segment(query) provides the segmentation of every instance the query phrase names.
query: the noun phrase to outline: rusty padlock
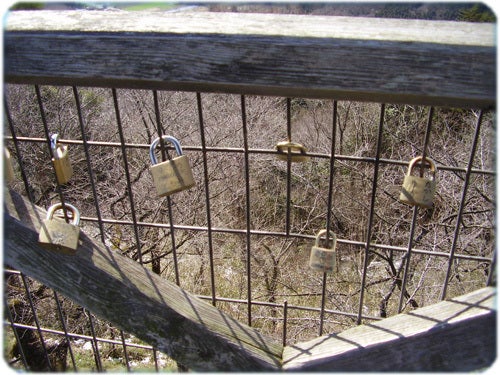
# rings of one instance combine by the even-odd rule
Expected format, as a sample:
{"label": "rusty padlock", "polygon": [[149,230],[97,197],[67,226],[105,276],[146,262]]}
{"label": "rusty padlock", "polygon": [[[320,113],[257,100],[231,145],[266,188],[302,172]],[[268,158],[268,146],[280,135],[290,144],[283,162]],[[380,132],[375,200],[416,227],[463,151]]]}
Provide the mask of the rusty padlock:
{"label": "rusty padlock", "polygon": [[180,191],[188,189],[194,186],[195,184],[188,158],[184,155],[183,155],[181,146],[178,140],[171,136],[162,136],[162,140],[171,142],[174,146],[178,156],[170,160],[158,163],[155,153],[156,148],[160,140],[160,137],[155,139],[150,146],[150,157],[152,165],[150,170],[157,193],[159,197],[167,196]]}
{"label": "rusty padlock", "polygon": [[65,254],[74,255],[76,252],[78,246],[80,229],[78,225],[80,221],[80,214],[77,208],[70,204],[64,204],[67,211],[72,213],[71,218],[71,223],[67,223],[63,218],[55,217],[54,215],[56,211],[63,209],[63,205],[62,203],[58,203],[51,206],[47,211],[47,216],[41,225],[38,239],[39,245],[46,249]]}
{"label": "rusty padlock", "polygon": [[69,158],[67,145],[61,145],[59,142],[59,135],[54,133],[51,137],[51,143],[50,141],[53,156],[52,160],[55,170],[58,184],[62,185],[67,183],[71,178],[73,174],[73,169]]}
{"label": "rusty padlock", "polygon": [[[326,273],[331,273],[334,271],[336,263],[336,235],[332,231],[328,231],[324,229],[318,232],[314,245],[311,249],[309,264],[312,269],[318,271]],[[328,232],[327,238],[323,239],[327,242],[328,249],[320,246],[320,241],[324,235],[326,235]],[[328,245],[331,241],[331,246]]]}
{"label": "rusty padlock", "polygon": [[430,169],[431,179],[412,175],[412,172],[418,161],[422,162],[422,156],[418,156],[410,161],[408,170],[405,176],[399,198],[401,202],[405,203],[412,206],[418,206],[424,208],[432,208],[436,187],[436,173],[437,169],[433,161],[429,158],[425,158],[424,163],[428,165]]}
{"label": "rusty padlock", "polygon": [[302,162],[307,160],[310,158],[306,154],[306,148],[301,144],[289,141],[280,142],[276,145],[276,149],[278,153],[277,156],[278,159],[286,161],[288,160],[288,156],[290,153],[290,158],[291,162]]}
{"label": "rusty padlock", "polygon": [[14,171],[12,163],[12,159],[9,150],[6,148],[4,148],[4,158],[3,162],[4,174],[4,180],[7,184],[8,183],[12,182],[14,179]]}

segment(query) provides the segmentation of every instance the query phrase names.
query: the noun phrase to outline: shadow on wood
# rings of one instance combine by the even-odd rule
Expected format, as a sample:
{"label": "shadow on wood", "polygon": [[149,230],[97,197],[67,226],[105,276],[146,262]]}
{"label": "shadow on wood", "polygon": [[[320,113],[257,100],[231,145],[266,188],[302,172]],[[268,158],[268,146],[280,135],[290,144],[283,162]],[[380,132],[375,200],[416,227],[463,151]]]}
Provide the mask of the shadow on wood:
{"label": "shadow on wood", "polygon": [[4,262],[56,290],[122,329],[133,334],[167,354],[192,370],[207,371],[270,371],[279,369],[283,347],[252,328],[241,323],[212,306],[146,269],[136,262],[104,246],[81,232],[79,248],[74,256],[55,253],[38,246],[38,229],[45,218],[45,211],[15,193],[5,191],[6,212],[4,216]]}
{"label": "shadow on wood", "polygon": [[488,368],[496,358],[496,288],[487,287],[462,296],[372,323],[355,327],[340,333],[320,337],[310,341],[285,347],[190,294],[172,283],[147,270],[134,261],[108,249],[81,232],[81,242],[76,255],[63,255],[39,247],[37,231],[45,217],[45,211],[13,192],[5,190],[4,235],[4,262],[61,293],[122,329],[135,335],[189,368],[200,371],[374,371],[467,371]]}
{"label": "shadow on wood", "polygon": [[492,288],[484,288],[463,296],[415,310],[406,314],[401,314],[373,323],[358,326],[337,334],[317,338],[308,342],[285,347],[283,364],[284,370],[295,371],[468,371],[486,368],[492,364],[496,357],[496,311],[494,310],[496,290]]}

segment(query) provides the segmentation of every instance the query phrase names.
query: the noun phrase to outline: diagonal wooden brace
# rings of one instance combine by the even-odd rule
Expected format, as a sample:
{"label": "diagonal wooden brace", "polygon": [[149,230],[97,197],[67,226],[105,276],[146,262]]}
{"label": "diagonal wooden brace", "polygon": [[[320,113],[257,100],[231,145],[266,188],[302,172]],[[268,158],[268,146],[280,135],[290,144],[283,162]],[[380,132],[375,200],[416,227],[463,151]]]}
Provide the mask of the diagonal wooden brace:
{"label": "diagonal wooden brace", "polygon": [[242,323],[148,270],[136,262],[108,248],[88,236],[82,231],[80,236],[81,242],[75,255],[70,256],[46,250],[38,246],[38,230],[46,215],[45,211],[14,192],[5,190],[4,234],[4,263],[32,277],[59,292],[125,331],[135,335],[189,368],[198,371],[278,371],[281,365],[282,345],[261,334],[257,330]]}

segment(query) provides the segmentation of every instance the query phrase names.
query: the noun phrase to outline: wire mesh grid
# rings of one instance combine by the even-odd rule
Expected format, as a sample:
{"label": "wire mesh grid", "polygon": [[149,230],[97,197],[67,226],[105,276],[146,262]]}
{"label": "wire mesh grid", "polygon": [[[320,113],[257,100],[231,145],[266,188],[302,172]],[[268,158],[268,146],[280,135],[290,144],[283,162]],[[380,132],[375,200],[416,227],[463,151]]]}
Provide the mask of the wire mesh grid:
{"label": "wire mesh grid", "polygon": [[[479,110],[243,95],[73,87],[8,85],[5,92],[5,143],[13,157],[16,179],[8,185],[44,208],[58,202],[75,204],[81,212],[81,229],[113,250],[131,258],[229,314],[288,345],[423,306],[494,283],[494,144],[493,113]],[[176,364],[148,345],[96,318],[90,312],[7,266],[5,282],[5,336],[11,344],[4,355],[11,366],[32,369],[98,370],[143,368],[155,370],[175,368]],[[166,134],[177,138],[190,161],[196,187],[158,199],[150,174],[149,148],[153,140]],[[436,188],[432,210],[409,206],[398,199],[409,161],[417,156],[432,158],[437,165]],[[310,252],[319,231],[328,228],[337,236],[335,269],[332,274],[317,272],[308,267]],[[51,161],[50,137],[57,132],[61,143],[68,146],[74,174],[70,182],[59,186]],[[308,160],[298,163],[288,155],[279,159],[276,144],[282,141],[298,142],[306,147]],[[162,162],[178,156],[171,144],[160,142]]]}

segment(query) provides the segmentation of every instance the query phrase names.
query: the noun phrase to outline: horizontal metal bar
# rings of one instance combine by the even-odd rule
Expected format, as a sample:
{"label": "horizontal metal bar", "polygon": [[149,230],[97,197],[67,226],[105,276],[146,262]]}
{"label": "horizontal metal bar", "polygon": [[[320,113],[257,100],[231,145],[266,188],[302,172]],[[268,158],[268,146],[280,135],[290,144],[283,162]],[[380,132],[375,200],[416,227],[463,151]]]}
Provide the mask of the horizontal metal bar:
{"label": "horizontal metal bar", "polygon": [[[61,331],[48,328],[40,327],[40,329],[34,326],[18,323],[11,323],[7,321],[4,321],[4,325],[13,327],[21,329],[39,330],[43,332],[58,335],[65,336],[76,339],[82,339],[91,341],[96,340],[100,342],[119,345],[123,345],[123,341],[119,340],[107,339],[106,338],[89,336],[81,334],[66,332]],[[133,343],[125,342],[125,346],[130,347],[153,350],[153,346]]]}
{"label": "horizontal metal bar", "polygon": [[[250,148],[246,151],[244,148],[224,147],[212,147],[208,146],[204,148],[208,152],[235,153],[263,154],[276,155],[279,153],[274,149],[255,149]],[[361,162],[376,163],[375,158],[369,157],[363,157],[335,154],[334,159],[339,160]],[[123,148],[122,143],[117,142],[89,141],[85,141],[88,146],[112,147]],[[392,165],[408,166],[408,161],[380,158],[378,163]],[[458,172],[467,172],[467,168],[437,164],[436,167],[440,170]],[[21,137],[17,136],[17,141],[26,142],[32,142],[47,143],[46,139],[35,137]],[[472,168],[470,173],[496,176],[496,170],[487,170]],[[125,148],[150,149],[150,144],[124,143]],[[331,154],[309,152],[306,154],[311,157],[327,159],[331,158]],[[79,140],[69,140],[59,139],[60,144],[77,145],[83,145],[83,141]],[[182,150],[203,152],[201,146],[188,146],[182,146]],[[12,136],[4,136],[5,141],[13,141]],[[166,149],[174,149],[173,146],[166,145]]]}
{"label": "horizontal metal bar", "polygon": [[[175,230],[196,231],[208,232],[208,227],[199,226],[179,225],[170,226],[170,224],[154,222],[147,222],[137,221],[135,224],[133,221],[102,218],[102,222],[106,224],[113,224],[162,228],[167,229],[174,228]],[[268,236],[314,240],[316,236],[298,233],[292,233],[257,230],[249,230],[250,235]],[[232,234],[244,235],[248,234],[246,229],[211,227],[212,232]],[[404,247],[373,243],[370,243],[370,247],[379,249],[392,250],[402,252],[406,252],[408,248]],[[458,259],[471,260],[492,263],[491,258],[461,254],[455,254],[454,258]],[[450,253],[429,251],[421,249],[412,249],[413,252],[417,254],[430,255],[438,257],[449,257]],[[362,247],[366,247],[366,242],[349,240],[337,238],[337,243]],[[99,222],[96,217],[81,216],[80,221]]]}
{"label": "horizontal metal bar", "polygon": [[[316,312],[320,313],[322,309],[313,307],[297,305],[292,305],[287,303],[287,308],[296,310]],[[265,302],[256,300],[252,300],[250,304],[255,305],[270,307],[276,307],[283,308],[285,304],[279,303]],[[338,315],[345,316],[353,318],[357,318],[357,313],[350,313],[337,310],[325,309],[323,311],[330,314],[334,315]],[[244,304],[248,304],[248,300],[237,299],[221,297],[216,297],[216,301],[232,303]],[[363,319],[376,320],[380,320],[384,318],[382,318],[373,316],[363,315]],[[213,296],[199,295],[196,297],[207,300],[211,300]]]}

